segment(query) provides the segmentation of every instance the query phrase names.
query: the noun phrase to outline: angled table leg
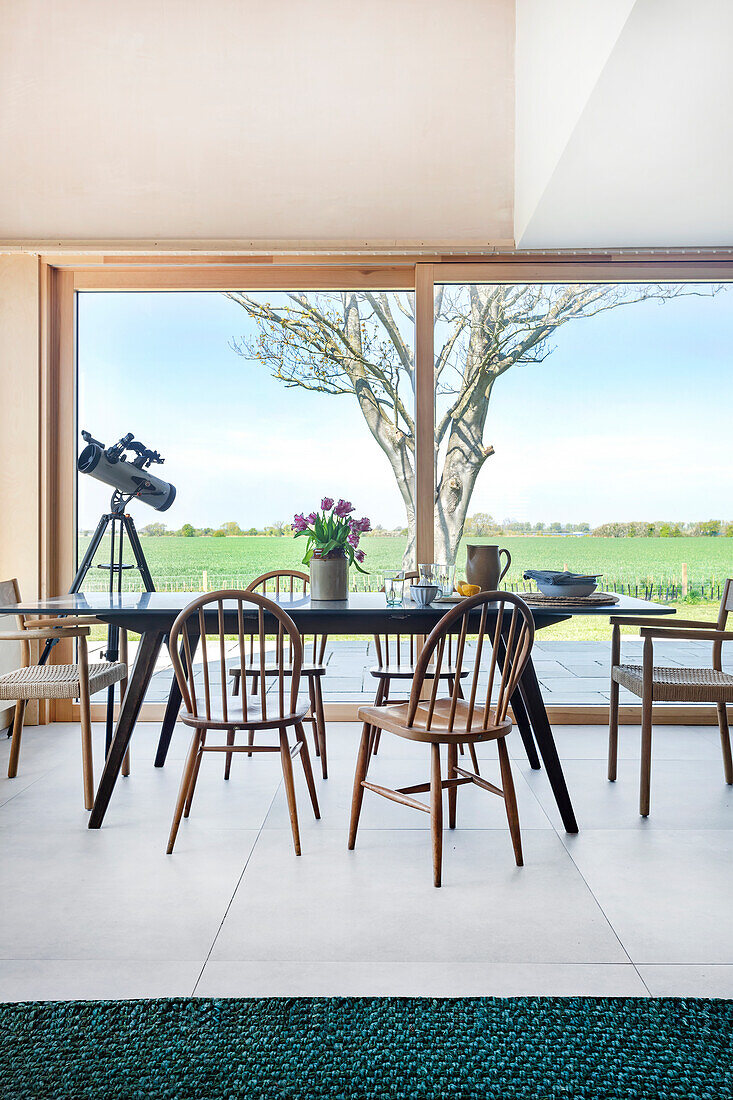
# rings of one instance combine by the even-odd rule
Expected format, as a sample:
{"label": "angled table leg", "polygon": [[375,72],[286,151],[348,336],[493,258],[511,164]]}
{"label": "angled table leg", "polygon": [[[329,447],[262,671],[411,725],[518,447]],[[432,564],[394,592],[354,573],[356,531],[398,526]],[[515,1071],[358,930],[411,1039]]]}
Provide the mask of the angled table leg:
{"label": "angled table leg", "polygon": [[142,634],[133,668],[126,691],[89,820],[89,828],[94,829],[100,828],[103,820],[129,744],[137,718],[149,684],[164,637],[164,632],[150,629]]}
{"label": "angled table leg", "polygon": [[550,724],[533,664],[529,661],[521,677],[519,688],[534,734],[536,741],[565,829],[569,833],[578,833],[578,827],[555,744]]}
{"label": "angled table leg", "polygon": [[541,766],[537,751],[527,710],[519,688],[517,688],[511,697],[510,701],[516,724],[520,734],[530,766],[534,770],[539,770]]}
{"label": "angled table leg", "polygon": [[[164,767],[170,743],[180,709],[182,699],[181,692],[176,678],[174,675],[170,689],[154,763],[154,767]],[[191,658],[195,655],[199,640],[199,634],[190,633],[190,640]],[[184,652],[182,643],[179,652],[181,661],[184,662]]]}
{"label": "angled table leg", "polygon": [[[541,767],[533,736],[532,729],[526,707],[519,688],[517,688],[511,696],[510,701],[515,721],[521,737],[530,766],[533,770],[537,770]],[[502,669],[506,656],[506,638],[503,631],[499,641],[499,657]]]}

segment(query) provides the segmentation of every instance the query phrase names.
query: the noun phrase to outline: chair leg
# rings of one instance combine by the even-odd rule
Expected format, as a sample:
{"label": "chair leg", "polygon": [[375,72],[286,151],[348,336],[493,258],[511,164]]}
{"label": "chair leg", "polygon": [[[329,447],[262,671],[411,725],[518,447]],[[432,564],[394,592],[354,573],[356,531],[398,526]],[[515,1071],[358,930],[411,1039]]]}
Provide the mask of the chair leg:
{"label": "chair leg", "polygon": [[285,729],[280,729],[280,740],[281,760],[290,818],[295,854],[300,857],[301,852],[296,799],[289,741]]}
{"label": "chair leg", "polygon": [[640,815],[645,817],[649,815],[650,807],[651,762],[652,740],[652,699],[651,692],[645,690],[642,699],[641,763],[640,788]]}
{"label": "chair leg", "polygon": [[311,723],[314,743],[314,750],[317,757],[320,757],[320,747],[318,733],[315,694],[314,689],[313,678],[307,677],[310,703],[310,718],[308,719]]}
{"label": "chair leg", "polygon": [[480,775],[479,765],[475,747],[474,743],[469,743],[468,748],[474,770],[477,775]]}
{"label": "chair leg", "polygon": [[176,806],[166,851],[167,854],[172,854],[177,834],[182,816],[198,754],[198,749],[201,736],[200,731],[196,729],[193,735],[182,777]]}
{"label": "chair leg", "polygon": [[300,752],[300,756],[316,820],[320,820],[320,813],[313,774],[305,732],[303,725],[299,723],[295,727],[297,739],[303,744]]}
{"label": "chair leg", "polygon": [[[455,829],[456,825],[457,793],[457,787],[453,786],[448,791],[449,825],[449,829]],[[458,753],[456,744],[449,744],[448,749],[448,766],[447,779],[457,778],[457,774],[454,770],[457,764]]]}
{"label": "chair leg", "polygon": [[[248,745],[254,745],[254,730],[249,730],[248,735]],[[253,753],[249,752],[247,754],[248,758],[252,757]]]}
{"label": "chair leg", "polygon": [[441,887],[442,863],[442,842],[443,820],[441,767],[440,756],[440,745],[435,743],[431,745],[430,811],[433,869],[433,879],[435,887]]}
{"label": "chair leg", "polygon": [[523,866],[523,859],[518,810],[515,790],[508,751],[506,747],[505,738],[499,738],[497,742],[503,790],[508,822],[517,866]]}
{"label": "chair leg", "polygon": [[618,733],[619,699],[619,683],[612,679],[610,689],[609,726],[608,761],[608,781],[615,781],[617,777]]}
{"label": "chair leg", "polygon": [[314,690],[316,705],[317,731],[317,735],[320,746],[320,753],[322,773],[323,780],[328,778],[326,738],[326,729],[321,686],[320,677],[315,677]]}
{"label": "chair leg", "polygon": [[[225,755],[225,760],[224,779],[229,780],[230,776],[233,753],[228,751]],[[235,731],[230,729],[227,733],[227,746],[233,746],[235,742]],[[253,735],[253,731],[250,731],[250,735]]]}
{"label": "chair leg", "polygon": [[239,674],[232,677],[233,684],[232,689],[232,693],[233,697],[237,697],[239,694],[240,686],[241,670],[242,669],[238,670]]}
{"label": "chair leg", "polygon": [[[389,678],[385,678],[384,680],[380,680],[381,696],[378,702],[375,699],[375,705],[380,705],[388,703],[389,691]],[[374,732],[372,752],[375,757],[378,751],[381,738],[381,729],[377,728]]]}
{"label": "chair leg", "polygon": [[[378,738],[380,731],[375,726],[369,726],[369,755],[376,754],[375,744],[378,746]],[[384,682],[381,678],[378,682],[377,690],[375,695],[374,706],[381,706],[384,700]]]}
{"label": "chair leg", "polygon": [[80,721],[81,731],[84,804],[86,810],[92,810],[94,799],[93,758],[91,716],[91,704],[88,673],[88,653],[85,637],[79,639],[79,685]]}
{"label": "chair leg", "polygon": [[733,760],[731,754],[731,746],[727,715],[726,703],[717,703],[718,720],[723,758],[725,780],[728,785],[733,784]]}
{"label": "chair leg", "polygon": [[194,793],[198,778],[203,755],[203,748],[205,743],[206,735],[205,730],[201,735],[195,763],[190,782],[183,814],[184,818],[188,818],[190,814]]}
{"label": "chair leg", "polygon": [[8,768],[8,778],[15,778],[17,774],[19,759],[23,725],[24,715],[27,704],[27,700],[18,700],[15,705],[11,747]]}
{"label": "chair leg", "polygon": [[350,824],[348,844],[348,850],[354,850],[364,791],[362,783],[366,778],[369,763],[371,744],[372,727],[366,722],[363,727],[357,760],[352,797]]}
{"label": "chair leg", "polygon": [[[129,665],[128,656],[128,637],[126,629],[120,629],[120,644],[119,659],[124,665]],[[122,777],[129,777],[131,768],[130,746],[124,756],[121,770]],[[120,709],[121,709],[128,683],[128,678],[126,677],[119,683]]]}

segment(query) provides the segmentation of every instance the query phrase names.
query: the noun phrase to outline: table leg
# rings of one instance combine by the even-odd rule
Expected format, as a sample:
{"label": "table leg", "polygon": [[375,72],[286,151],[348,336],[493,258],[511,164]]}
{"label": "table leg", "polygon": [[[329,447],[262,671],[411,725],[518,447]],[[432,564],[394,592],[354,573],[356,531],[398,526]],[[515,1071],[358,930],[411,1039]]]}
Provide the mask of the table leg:
{"label": "table leg", "polygon": [[[179,714],[182,698],[177,679],[174,675],[169,694],[154,763],[154,767],[163,767],[165,763],[174,728]],[[190,636],[190,646],[192,660],[195,655],[199,640],[199,635],[192,632]],[[181,661],[184,662],[184,652],[182,643],[179,652]]]}
{"label": "table leg", "polygon": [[[530,767],[537,771],[541,767],[526,706],[518,687],[510,698],[513,715],[523,743]],[[499,641],[499,658],[503,669],[506,656],[506,638],[503,631]]]}
{"label": "table leg", "polygon": [[555,744],[536,673],[531,659],[525,668],[520,681],[520,691],[548,777],[565,829],[569,833],[578,833],[578,827]]}
{"label": "table leg", "polygon": [[95,829],[100,828],[103,820],[129,744],[136,721],[152,676],[164,636],[164,632],[151,630],[142,634],[132,672],[121,708],[110,748],[96,795],[89,821],[89,828]]}
{"label": "table leg", "polygon": [[538,770],[541,766],[532,732],[532,728],[524,701],[518,687],[510,698],[512,710],[525,750],[530,766],[533,770]]}

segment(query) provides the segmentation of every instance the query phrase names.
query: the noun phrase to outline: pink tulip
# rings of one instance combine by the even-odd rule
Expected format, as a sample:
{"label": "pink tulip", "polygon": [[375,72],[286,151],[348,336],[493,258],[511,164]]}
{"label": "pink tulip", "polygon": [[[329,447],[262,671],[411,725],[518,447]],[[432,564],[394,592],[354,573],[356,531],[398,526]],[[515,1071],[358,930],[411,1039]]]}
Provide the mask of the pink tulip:
{"label": "pink tulip", "polygon": [[360,563],[364,563],[363,562],[365,558],[365,555],[363,550],[357,549],[354,554],[355,560]]}
{"label": "pink tulip", "polygon": [[359,535],[355,530],[351,530],[347,537],[347,542],[354,548],[358,546],[359,542]]}
{"label": "pink tulip", "polygon": [[354,507],[350,502],[340,499],[334,508],[334,514],[340,518],[344,518],[354,511]]}
{"label": "pink tulip", "polygon": [[317,513],[313,512],[308,515],[307,520],[307,524],[313,525],[317,518]]}
{"label": "pink tulip", "polygon": [[321,509],[324,511],[328,511],[332,509],[334,504],[333,498],[328,497],[324,497],[321,502]]}
{"label": "pink tulip", "polygon": [[292,527],[295,532],[300,532],[307,529],[308,523],[302,514],[296,514],[292,522]]}

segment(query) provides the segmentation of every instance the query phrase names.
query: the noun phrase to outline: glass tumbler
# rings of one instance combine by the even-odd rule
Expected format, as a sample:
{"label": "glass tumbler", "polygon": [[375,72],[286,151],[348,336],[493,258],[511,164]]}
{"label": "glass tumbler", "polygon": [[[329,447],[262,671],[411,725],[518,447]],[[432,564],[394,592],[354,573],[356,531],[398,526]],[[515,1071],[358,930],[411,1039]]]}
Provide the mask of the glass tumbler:
{"label": "glass tumbler", "polygon": [[441,596],[451,596],[454,590],[455,570],[455,565],[443,564],[436,564],[434,578],[436,583],[441,589]]}
{"label": "glass tumbler", "polygon": [[394,570],[383,573],[384,579],[384,587],[386,602],[387,606],[398,606],[402,605],[404,598],[404,570]]}

